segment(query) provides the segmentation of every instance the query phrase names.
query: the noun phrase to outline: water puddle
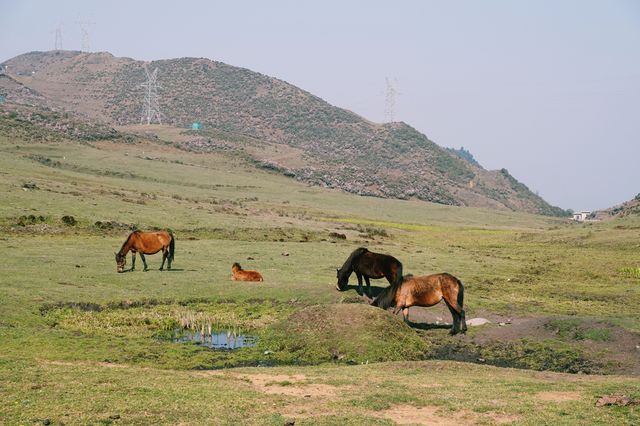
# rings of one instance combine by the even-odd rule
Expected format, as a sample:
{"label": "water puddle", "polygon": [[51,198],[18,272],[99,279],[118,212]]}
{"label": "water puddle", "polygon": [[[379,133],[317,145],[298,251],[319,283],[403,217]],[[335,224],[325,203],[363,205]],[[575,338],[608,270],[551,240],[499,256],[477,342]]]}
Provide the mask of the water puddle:
{"label": "water puddle", "polygon": [[251,347],[256,345],[257,341],[257,337],[252,335],[238,334],[232,331],[222,330],[208,332],[194,331],[179,329],[174,331],[173,341],[180,343],[188,343],[193,342],[206,347],[216,350],[233,350],[245,347]]}

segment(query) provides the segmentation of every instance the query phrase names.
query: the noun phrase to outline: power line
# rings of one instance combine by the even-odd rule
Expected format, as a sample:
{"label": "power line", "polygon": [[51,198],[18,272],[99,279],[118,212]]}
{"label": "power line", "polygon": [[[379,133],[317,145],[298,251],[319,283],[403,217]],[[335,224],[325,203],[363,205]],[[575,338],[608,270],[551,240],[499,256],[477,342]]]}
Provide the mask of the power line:
{"label": "power line", "polygon": [[147,81],[141,84],[141,87],[145,88],[145,96],[143,109],[143,113],[141,118],[141,122],[146,121],[147,125],[151,124],[152,121],[157,120],[159,124],[162,124],[161,119],[161,114],[159,106],[159,97],[157,93],[157,88],[162,88],[157,83],[158,67],[150,74],[147,68],[145,66],[145,72],[147,77]]}

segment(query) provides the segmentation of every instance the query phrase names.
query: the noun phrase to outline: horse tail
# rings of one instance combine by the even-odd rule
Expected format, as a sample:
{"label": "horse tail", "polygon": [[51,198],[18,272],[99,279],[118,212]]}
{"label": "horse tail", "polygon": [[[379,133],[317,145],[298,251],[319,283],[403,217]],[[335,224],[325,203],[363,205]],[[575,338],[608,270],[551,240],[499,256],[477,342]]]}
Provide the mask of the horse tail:
{"label": "horse tail", "polygon": [[172,262],[174,260],[175,244],[175,236],[170,232],[169,234],[171,238],[169,246],[169,257]]}
{"label": "horse tail", "polygon": [[457,302],[458,306],[461,310],[463,309],[464,299],[464,286],[461,280],[457,279],[458,284],[459,286],[457,298]]}
{"label": "horse tail", "polygon": [[458,290],[457,303],[460,310],[459,315],[459,321],[462,326],[460,331],[464,334],[467,330],[466,318],[465,313],[463,306],[464,302],[464,286],[462,282],[458,279],[459,288]]}
{"label": "horse tail", "polygon": [[396,277],[393,285],[394,287],[398,287],[402,284],[403,280],[403,267],[401,262],[397,261],[396,273]]}
{"label": "horse tail", "polygon": [[371,303],[372,306],[376,306],[385,309],[395,305],[395,298],[398,288],[397,286],[389,286],[382,291]]}

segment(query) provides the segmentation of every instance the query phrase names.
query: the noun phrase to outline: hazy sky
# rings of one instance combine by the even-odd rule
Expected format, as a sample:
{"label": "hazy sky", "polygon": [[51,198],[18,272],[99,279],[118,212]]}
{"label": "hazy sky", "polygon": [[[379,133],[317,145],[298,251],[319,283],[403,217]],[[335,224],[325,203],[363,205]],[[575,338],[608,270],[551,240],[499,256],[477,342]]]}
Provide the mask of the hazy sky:
{"label": "hazy sky", "polygon": [[91,49],[144,60],[190,56],[205,57],[250,69],[288,81],[340,107],[347,108],[377,123],[385,120],[385,76],[394,80],[397,91],[395,117],[423,132],[441,146],[466,147],[485,168],[504,168],[554,205],[577,210],[604,208],[630,199],[640,191],[640,0],[561,1],[370,1],[148,1],[0,1],[0,62],[27,51],[54,49],[54,28],[63,23],[63,49],[80,50],[81,42],[79,20],[95,22],[89,26]]}

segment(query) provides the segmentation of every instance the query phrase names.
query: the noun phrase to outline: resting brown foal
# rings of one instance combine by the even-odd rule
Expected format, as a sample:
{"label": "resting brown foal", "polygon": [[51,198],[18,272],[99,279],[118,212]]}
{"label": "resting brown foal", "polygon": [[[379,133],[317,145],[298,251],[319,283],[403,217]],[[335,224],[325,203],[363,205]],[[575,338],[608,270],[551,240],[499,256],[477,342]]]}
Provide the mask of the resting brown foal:
{"label": "resting brown foal", "polygon": [[232,272],[232,279],[236,281],[252,281],[256,282],[260,281],[264,281],[262,276],[259,272],[252,270],[243,270],[239,263],[234,263],[231,268]]}

